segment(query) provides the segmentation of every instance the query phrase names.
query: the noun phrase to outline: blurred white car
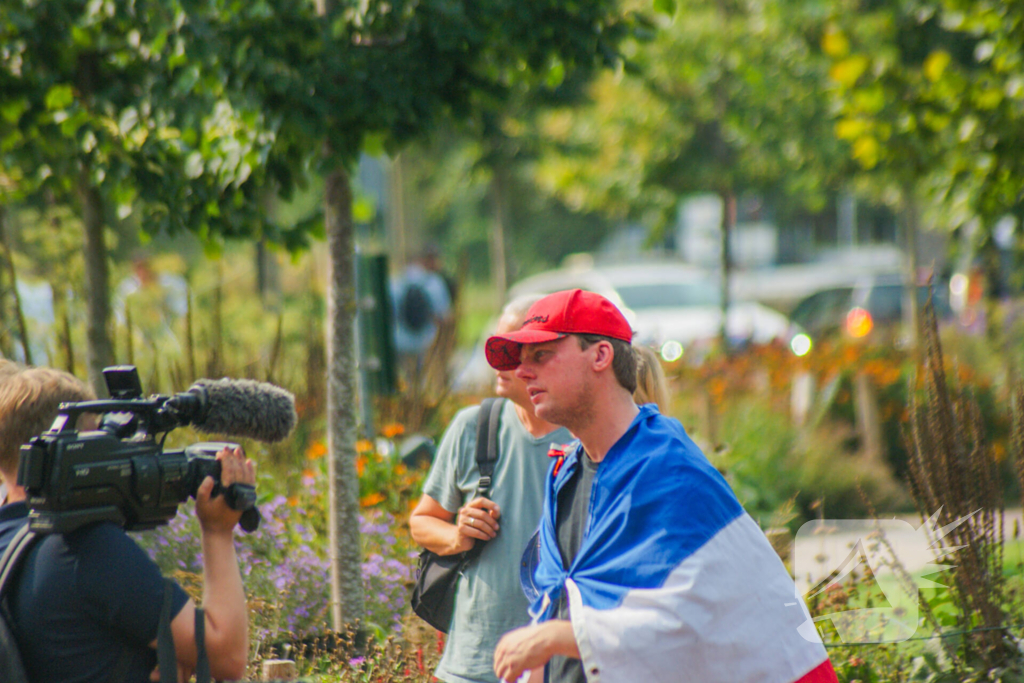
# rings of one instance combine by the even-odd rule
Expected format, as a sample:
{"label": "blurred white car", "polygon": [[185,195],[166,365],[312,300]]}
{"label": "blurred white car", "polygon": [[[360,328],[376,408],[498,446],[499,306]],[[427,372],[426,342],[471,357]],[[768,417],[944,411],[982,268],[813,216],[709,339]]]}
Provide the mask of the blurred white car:
{"label": "blurred white car", "polygon": [[[671,362],[683,358],[692,363],[699,363],[717,338],[721,324],[721,288],[717,273],[687,264],[657,261],[622,265],[596,266],[584,263],[541,273],[520,281],[510,288],[509,300],[527,294],[546,294],[567,289],[580,288],[602,294],[618,306],[634,330],[634,343],[650,345],[660,350],[662,357]],[[778,339],[788,344],[793,335],[800,332],[784,315],[762,304],[746,301],[732,301],[728,309],[727,334],[734,347],[752,343],[762,344]],[[483,352],[484,336],[456,378],[456,389],[493,382],[493,371],[489,372]]]}
{"label": "blurred white car", "polygon": [[[578,287],[601,293],[620,307],[635,332],[634,342],[658,347],[666,359],[673,360],[684,354],[691,354],[691,360],[698,361],[717,337],[721,326],[721,288],[718,274],[686,263],[652,262],[622,265],[567,268],[546,272],[520,281],[510,291],[510,298],[523,294],[551,292]],[[729,306],[726,331],[732,344],[765,343],[778,339],[788,342],[793,328],[786,316],[761,304],[747,301],[733,301]]]}

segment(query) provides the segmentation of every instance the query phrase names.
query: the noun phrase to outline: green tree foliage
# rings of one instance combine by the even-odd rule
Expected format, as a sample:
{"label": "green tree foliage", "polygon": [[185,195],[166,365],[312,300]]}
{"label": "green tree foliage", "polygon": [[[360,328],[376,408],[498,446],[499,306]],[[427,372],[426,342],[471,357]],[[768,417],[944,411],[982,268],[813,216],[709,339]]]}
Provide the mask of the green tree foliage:
{"label": "green tree foliage", "polygon": [[[265,160],[271,139],[255,110],[237,110],[226,96],[225,84],[196,59],[213,61],[208,52],[221,43],[205,40],[223,8],[196,3],[57,0],[36,1],[5,2],[0,9],[0,152],[3,162],[0,202],[43,194],[59,204],[72,205],[84,222],[86,275],[89,286],[89,373],[94,385],[102,384],[98,370],[114,361],[109,333],[107,227],[137,212],[139,223],[148,231],[190,229],[204,235],[253,233],[258,214],[250,200],[260,185],[246,182]],[[207,53],[193,54],[197,46],[205,46]]]}
{"label": "green tree foliage", "polygon": [[658,3],[667,15],[652,41],[628,43],[626,74],[606,75],[593,87],[593,105],[581,122],[573,112],[564,111],[547,118],[545,129],[563,154],[544,159],[540,172],[544,183],[572,205],[610,210],[621,215],[638,215],[664,227],[674,215],[679,196],[695,192],[714,191],[723,200],[722,247],[722,311],[728,307],[729,237],[735,218],[737,196],[745,192],[781,189],[803,205],[820,208],[843,167],[841,151],[828,126],[827,102],[821,95],[828,67],[808,38],[821,25],[814,5],[790,2],[686,0],[676,3]]}
{"label": "green tree foliage", "polygon": [[545,129],[564,154],[544,159],[540,171],[547,186],[577,206],[600,206],[623,215],[653,209],[666,214],[673,210],[679,194],[699,191],[736,192],[781,186],[813,206],[821,206],[830,182],[834,181],[841,151],[828,128],[827,102],[821,97],[827,66],[808,39],[821,23],[815,14],[801,3],[723,2],[690,0],[662,4],[675,15],[665,18],[653,40],[626,44],[627,72],[603,76],[592,89],[593,105],[581,121],[566,110],[546,118]]}
{"label": "green tree foliage", "polygon": [[1014,215],[1019,223],[1024,217],[1024,163],[1019,152],[1024,144],[1024,7],[1014,2],[985,3],[950,0],[941,4],[938,16],[944,28],[961,36],[961,41],[972,53],[963,57],[972,65],[969,78],[959,78],[957,73],[944,72],[933,86],[935,90],[956,92],[956,113],[957,153],[948,166],[942,187],[954,207],[966,205],[970,212],[981,217],[985,226],[990,227],[996,219],[1008,213]]}
{"label": "green tree foliage", "polygon": [[[917,234],[921,226],[922,200],[937,197],[931,189],[946,183],[947,195],[954,186],[949,183],[959,163],[976,166],[977,152],[968,141],[977,134],[977,123],[965,117],[964,106],[975,97],[973,82],[981,74],[973,54],[978,40],[970,33],[952,28],[935,7],[912,0],[890,3],[854,0],[835,3],[831,20],[822,37],[822,49],[832,60],[830,93],[837,109],[836,136],[850,144],[852,155],[862,169],[861,184],[899,210],[907,264],[906,282],[918,281]],[[917,303],[911,297],[909,330],[919,330]]]}

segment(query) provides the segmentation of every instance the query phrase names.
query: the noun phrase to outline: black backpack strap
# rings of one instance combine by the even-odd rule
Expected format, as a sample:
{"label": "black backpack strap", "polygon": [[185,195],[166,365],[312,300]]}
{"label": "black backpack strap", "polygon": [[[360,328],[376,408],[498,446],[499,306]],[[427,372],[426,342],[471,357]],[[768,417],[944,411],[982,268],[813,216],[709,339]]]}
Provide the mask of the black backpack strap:
{"label": "black backpack strap", "polygon": [[205,646],[205,614],[202,608],[195,609],[195,617],[194,632],[197,651],[197,661],[195,673],[195,677],[196,683],[210,683],[211,679],[210,667]]}
{"label": "black backpack strap", "polygon": [[486,495],[491,486],[493,474],[498,457],[498,434],[504,399],[496,398],[489,398],[482,401],[478,416],[476,458],[480,474],[478,489],[479,495]]}
{"label": "black backpack strap", "polygon": [[30,531],[27,521],[25,525],[16,533],[0,560],[0,598],[2,598],[10,586],[21,560],[38,537],[34,532]]}
{"label": "black backpack strap", "polygon": [[17,532],[0,559],[0,680],[25,683],[29,680],[19,648],[16,625],[10,610],[6,596],[10,592],[23,560],[37,538],[36,534],[29,532],[27,521]]}
{"label": "black backpack strap", "polygon": [[[171,611],[174,583],[170,578],[164,578],[165,591],[158,630],[157,643],[158,666],[161,681],[177,681],[177,664],[176,651],[171,630]],[[194,636],[196,644],[197,658],[195,673],[196,683],[209,683],[211,679],[210,667],[205,646],[205,615],[203,609],[197,607],[195,611]]]}
{"label": "black backpack strap", "polygon": [[173,583],[172,579],[164,578],[164,596],[158,628],[157,643],[158,668],[161,681],[177,681],[178,674],[176,652],[171,627],[171,608],[173,600]]}

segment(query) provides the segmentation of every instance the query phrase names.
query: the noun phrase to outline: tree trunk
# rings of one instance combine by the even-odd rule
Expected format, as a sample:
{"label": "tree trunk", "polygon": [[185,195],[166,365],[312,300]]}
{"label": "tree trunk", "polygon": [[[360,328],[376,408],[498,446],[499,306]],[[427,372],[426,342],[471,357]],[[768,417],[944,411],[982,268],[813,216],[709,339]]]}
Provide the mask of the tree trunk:
{"label": "tree trunk", "polygon": [[731,248],[731,237],[736,220],[736,200],[735,193],[731,189],[720,192],[723,208],[721,230],[721,280],[720,284],[721,292],[721,323],[719,332],[721,347],[726,354],[730,352],[727,324],[730,301],[730,285],[732,265]]}
{"label": "tree trunk", "polygon": [[489,240],[492,281],[499,310],[504,303],[507,291],[507,263],[505,245],[505,231],[508,224],[508,176],[507,171],[500,162],[494,166],[491,188],[493,211],[492,229]]}
{"label": "tree trunk", "polygon": [[185,343],[189,377],[187,382],[190,384],[198,379],[196,365],[194,337],[194,297],[190,281],[186,292],[187,298],[186,305],[185,328]]}
{"label": "tree trunk", "polygon": [[903,225],[904,233],[903,238],[906,257],[904,304],[904,325],[910,329],[908,337],[911,349],[917,349],[917,342],[920,332],[920,316],[917,293],[918,262],[917,253],[917,234],[919,227],[919,212],[913,188],[905,187],[903,191]]}
{"label": "tree trunk", "polygon": [[350,178],[346,170],[336,169],[325,180],[325,226],[329,255],[327,318],[326,332],[328,375],[327,398],[327,440],[329,464],[329,537],[331,561],[331,613],[333,630],[338,631],[362,618],[364,611],[360,558],[358,479],[355,469],[357,428],[356,411],[357,405],[354,327],[357,301],[356,296],[354,234]]}
{"label": "tree trunk", "polygon": [[104,213],[102,199],[99,192],[90,182],[88,168],[81,171],[78,181],[78,194],[81,204],[85,235],[84,255],[87,290],[87,367],[88,379],[97,395],[104,398],[108,395],[102,373],[102,369],[113,364],[114,356],[109,329],[110,310],[109,297],[109,273],[104,235]]}
{"label": "tree trunk", "polygon": [[213,293],[213,308],[211,318],[211,335],[210,350],[207,359],[207,375],[215,378],[222,376],[226,368],[226,361],[223,354],[223,336],[222,313],[223,297],[224,267],[223,257],[217,261],[216,267],[217,271],[217,278]]}
{"label": "tree trunk", "polygon": [[13,257],[13,252],[7,239],[5,210],[0,209],[0,246],[3,250],[6,263],[6,270],[11,289],[14,315],[17,323],[22,344],[25,361],[28,365],[33,365],[33,360],[27,330],[27,326],[24,316],[17,287],[17,280]]}
{"label": "tree trunk", "polygon": [[276,310],[281,309],[282,294],[280,270],[275,253],[268,248],[266,239],[261,239],[256,244],[256,254],[257,286],[259,295],[265,309]]}
{"label": "tree trunk", "polygon": [[[131,301],[126,299],[124,307],[125,321],[125,357],[129,365],[135,365],[134,352],[134,335],[133,322],[131,314]],[[154,363],[159,362],[159,359],[154,358]]]}
{"label": "tree trunk", "polygon": [[62,327],[61,344],[64,356],[64,369],[70,374],[76,374],[74,349],[73,345],[70,315],[70,308],[71,306],[70,297],[65,289],[56,287],[51,284],[51,288],[55,293],[60,291],[60,316]]}
{"label": "tree trunk", "polygon": [[392,261],[393,272],[403,272],[408,262],[409,255],[405,206],[405,192],[403,172],[403,163],[401,154],[396,154],[389,165],[388,220],[391,235]]}
{"label": "tree trunk", "polygon": [[854,397],[856,426],[860,443],[860,451],[863,457],[881,467],[885,468],[885,445],[876,391],[867,374],[860,372],[854,377]]}
{"label": "tree trunk", "polygon": [[[3,261],[0,265],[0,358],[13,358],[13,342],[9,333],[10,327],[6,296],[6,292],[11,291],[15,286],[13,282],[8,285],[4,283],[8,276],[8,261],[10,254],[8,249],[4,248],[0,257]],[[0,205],[0,241],[4,236],[4,208]]]}

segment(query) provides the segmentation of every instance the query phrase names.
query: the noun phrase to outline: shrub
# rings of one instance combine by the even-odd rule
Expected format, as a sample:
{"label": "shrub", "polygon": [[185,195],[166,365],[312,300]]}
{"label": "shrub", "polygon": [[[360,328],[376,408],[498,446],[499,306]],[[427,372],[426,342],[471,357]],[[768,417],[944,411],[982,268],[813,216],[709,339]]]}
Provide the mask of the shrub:
{"label": "shrub", "polygon": [[[330,573],[326,525],[326,477],[322,460],[320,466],[306,470],[301,491],[291,497],[276,493],[262,494],[260,505],[263,520],[257,532],[237,535],[239,562],[251,605],[254,642],[265,642],[322,633],[329,621]],[[415,552],[393,513],[368,507],[361,516],[360,531],[363,544],[363,585],[368,607],[365,623],[379,636],[399,632],[406,605]],[[165,574],[176,576],[198,596],[202,569],[199,525],[194,513],[193,503],[188,503],[168,526],[143,534],[140,541]],[[274,479],[264,475],[260,487]]]}

